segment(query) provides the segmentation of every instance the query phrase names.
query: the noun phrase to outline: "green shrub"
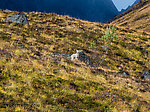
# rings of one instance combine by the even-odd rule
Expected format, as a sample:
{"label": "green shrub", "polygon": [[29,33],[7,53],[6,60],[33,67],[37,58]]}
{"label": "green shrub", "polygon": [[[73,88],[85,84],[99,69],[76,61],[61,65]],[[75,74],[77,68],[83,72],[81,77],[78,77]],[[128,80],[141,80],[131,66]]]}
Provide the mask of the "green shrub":
{"label": "green shrub", "polygon": [[100,63],[100,66],[106,57],[108,53],[109,48],[110,50],[111,44],[114,40],[115,39],[116,41],[117,37],[116,35],[116,31],[115,27],[110,25],[111,26],[107,27],[107,29],[104,35],[100,38],[99,37],[99,41],[103,41],[104,45],[103,47],[105,52],[105,54]]}
{"label": "green shrub", "polygon": [[103,38],[99,38],[99,41],[101,41],[101,39],[104,43],[104,48],[105,50],[110,49],[111,44],[115,38],[116,39],[117,39],[116,32],[116,30],[114,26],[110,26],[106,29],[108,30],[104,33],[106,34],[101,37]]}

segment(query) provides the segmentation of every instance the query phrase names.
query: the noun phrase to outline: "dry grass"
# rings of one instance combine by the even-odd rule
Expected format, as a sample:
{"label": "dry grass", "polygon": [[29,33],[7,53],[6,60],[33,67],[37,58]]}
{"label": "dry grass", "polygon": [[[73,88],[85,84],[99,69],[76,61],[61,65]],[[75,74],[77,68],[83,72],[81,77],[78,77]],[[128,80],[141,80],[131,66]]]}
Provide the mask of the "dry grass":
{"label": "dry grass", "polygon": [[[150,82],[142,79],[141,78],[142,73],[147,71],[150,72],[150,62],[149,57],[147,57],[142,49],[146,49],[150,52],[149,43],[150,39],[148,34],[143,34],[140,32],[124,28],[125,27],[116,27],[117,31],[118,39],[112,43],[111,49],[103,64],[94,68],[87,67],[82,62],[75,63],[68,59],[59,57],[54,57],[51,55],[55,52],[74,54],[76,49],[83,49],[86,54],[91,57],[91,58],[95,65],[101,58],[102,52],[102,43],[97,41],[106,31],[107,24],[96,23],[80,20],[66,16],[47,13],[25,13],[27,14],[30,26],[25,26],[14,23],[10,23],[2,21],[8,16],[17,12],[0,11],[0,15],[5,15],[0,17],[0,111],[69,111],[94,111],[141,111],[145,112],[149,111],[150,99],[149,100],[150,92]],[[130,76],[126,77],[121,76],[121,71],[125,71],[129,72]],[[95,40],[97,48],[95,49],[90,49],[90,44]]]}
{"label": "dry grass", "polygon": [[[149,2],[146,4],[143,3],[144,5],[142,8],[141,5],[135,5],[133,11],[132,11],[121,17],[113,21],[112,24],[113,24],[126,27],[127,28],[135,30],[141,32],[150,34],[150,2]],[[143,2],[145,2],[148,0],[143,0]]]}

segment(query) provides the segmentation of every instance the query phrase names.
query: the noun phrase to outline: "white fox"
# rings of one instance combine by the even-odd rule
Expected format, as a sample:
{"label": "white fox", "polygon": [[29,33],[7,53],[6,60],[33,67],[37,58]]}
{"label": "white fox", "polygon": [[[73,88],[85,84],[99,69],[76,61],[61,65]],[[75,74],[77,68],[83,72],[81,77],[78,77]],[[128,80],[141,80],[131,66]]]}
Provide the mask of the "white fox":
{"label": "white fox", "polygon": [[79,60],[79,54],[83,51],[81,50],[76,50],[76,53],[71,55],[71,60]]}
{"label": "white fox", "polygon": [[76,53],[71,55],[71,60],[73,61],[74,60],[78,60],[82,61],[87,64],[93,66],[92,62],[90,60],[87,55],[84,54],[82,50],[76,50]]}

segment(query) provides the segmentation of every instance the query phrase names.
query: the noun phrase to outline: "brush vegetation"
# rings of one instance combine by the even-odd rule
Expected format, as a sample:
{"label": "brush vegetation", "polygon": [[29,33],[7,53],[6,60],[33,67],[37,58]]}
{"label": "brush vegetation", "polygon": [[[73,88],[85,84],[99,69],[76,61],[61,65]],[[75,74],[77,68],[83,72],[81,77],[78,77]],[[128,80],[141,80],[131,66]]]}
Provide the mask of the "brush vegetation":
{"label": "brush vegetation", "polygon": [[[48,112],[60,111],[71,112],[69,111],[78,112],[88,112],[86,111],[95,112],[114,112],[127,111],[148,112],[150,109],[150,84],[149,80],[143,80],[141,77],[143,72],[150,72],[150,59],[146,54],[144,49],[150,51],[150,36],[147,32],[143,33],[136,30],[129,29],[121,26],[115,26],[117,39],[112,41],[111,46],[105,59],[101,65],[99,63],[103,58],[104,54],[106,54],[103,41],[99,41],[107,30],[108,24],[104,24],[79,20],[68,16],[64,16],[51,13],[44,13],[36,12],[24,13],[27,15],[30,25],[22,25],[15,23],[4,22],[5,18],[9,16],[18,13],[16,12],[6,11],[0,10],[0,111],[13,111],[22,112],[33,111],[37,112],[39,111]],[[76,49],[81,49],[89,56],[96,67],[87,67],[83,62],[74,62],[68,59],[61,57],[54,57],[52,53],[64,53],[71,54],[76,52]],[[126,77],[122,75],[124,70],[130,74],[130,75]],[[90,47],[94,40],[94,47]]]}

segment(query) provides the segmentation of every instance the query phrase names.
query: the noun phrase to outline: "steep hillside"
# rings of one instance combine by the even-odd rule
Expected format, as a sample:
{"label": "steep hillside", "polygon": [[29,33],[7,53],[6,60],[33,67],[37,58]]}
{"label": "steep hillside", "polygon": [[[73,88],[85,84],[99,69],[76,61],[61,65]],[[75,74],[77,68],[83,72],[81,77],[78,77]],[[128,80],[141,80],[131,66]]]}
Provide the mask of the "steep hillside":
{"label": "steep hillside", "polygon": [[[118,39],[113,41],[113,42],[107,56],[102,64],[99,65],[104,53],[102,41],[97,41],[105,32],[108,25],[104,24],[85,21],[65,16],[49,13],[41,13],[37,12],[25,13],[27,15],[29,22],[29,26],[4,21],[6,17],[16,14],[18,12],[12,12],[0,10],[0,111],[19,111],[23,112],[32,111],[41,111],[45,112],[47,111],[54,112],[52,111],[79,112],[96,112],[127,111],[148,112],[150,109],[150,80],[142,77],[143,72],[150,72],[150,55],[146,54],[150,51],[150,35],[133,30],[119,27],[116,27],[117,31]],[[89,67],[79,61],[75,62],[70,60],[70,59],[59,56],[54,56],[54,53],[72,54],[76,52],[76,49],[83,50],[91,59],[96,67]],[[91,47],[94,41],[95,45]]]}
{"label": "steep hillside", "polygon": [[146,32],[150,34],[150,1],[148,0],[142,0],[128,10],[122,14],[118,16],[115,17],[117,18],[113,18],[116,20],[112,20],[112,24],[113,24],[125,27],[131,29],[132,29],[143,32],[143,33]]}

